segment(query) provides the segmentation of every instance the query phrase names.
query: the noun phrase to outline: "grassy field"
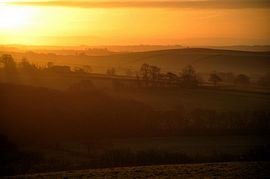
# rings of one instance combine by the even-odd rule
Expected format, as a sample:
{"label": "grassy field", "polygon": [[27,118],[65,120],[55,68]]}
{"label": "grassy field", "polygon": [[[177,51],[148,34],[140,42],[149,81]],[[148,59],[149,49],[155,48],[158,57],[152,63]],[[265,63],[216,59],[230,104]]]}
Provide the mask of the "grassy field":
{"label": "grassy field", "polygon": [[[36,173],[42,165],[42,167],[46,168],[45,171],[59,171],[59,168],[81,169],[88,168],[97,168],[109,166],[135,166],[141,163],[132,163],[134,157],[141,155],[142,158],[138,158],[142,162],[141,164],[146,165],[151,164],[153,158],[156,164],[163,164],[188,163],[211,161],[233,161],[237,160],[243,156],[251,155],[256,149],[264,149],[264,151],[268,149],[270,145],[268,140],[268,136],[188,136],[183,137],[171,137],[139,138],[116,139],[93,141],[79,141],[75,143],[64,143],[51,146],[44,146],[40,147],[34,146],[27,146],[21,149],[24,151],[40,153],[44,160],[32,168],[32,172]],[[162,158],[165,154],[169,157],[177,157],[179,153],[185,157],[177,161]],[[104,165],[97,164],[102,160],[109,162]],[[151,163],[146,163],[148,159]],[[188,161],[184,159],[188,157]]]}
{"label": "grassy field", "polygon": [[176,110],[181,107],[188,108],[193,108],[212,109],[220,111],[233,110],[268,110],[270,107],[270,95],[261,93],[252,93],[232,91],[208,89],[151,89],[141,89],[139,90],[121,90],[113,93],[117,98],[121,98],[132,99],[140,101],[149,105],[156,109],[165,110]]}
{"label": "grassy field", "polygon": [[55,179],[62,178],[73,179],[78,178],[82,179],[87,178],[239,178],[266,178],[270,177],[270,162],[231,162],[229,163],[216,163],[194,164],[169,165],[157,166],[131,167],[115,168],[99,169],[67,171],[63,172],[36,174],[32,175],[16,176],[12,178],[28,179],[33,178],[38,178],[42,179],[49,178]]}
{"label": "grassy field", "polygon": [[[217,71],[241,73],[254,74],[263,74],[269,71],[269,52],[247,52],[241,51],[221,50],[197,48],[187,48],[183,49],[177,49],[154,51],[144,52],[124,53],[101,56],[88,56],[68,55],[64,55],[29,53],[17,53],[13,52],[11,53],[17,61],[24,57],[30,61],[36,63],[45,65],[48,62],[53,62],[56,64],[75,66],[90,65],[95,73],[104,73],[110,67],[115,67],[118,73],[124,73],[127,68],[134,70],[138,70],[143,63],[148,63],[159,67],[166,71],[170,71],[178,73],[185,65],[192,65],[200,72],[206,72]],[[8,52],[0,52],[0,53],[10,53]]]}
{"label": "grassy field", "polygon": [[117,149],[130,149],[135,151],[146,150],[157,150],[175,152],[181,152],[186,154],[195,156],[196,155],[210,155],[217,152],[231,154],[240,154],[248,151],[256,147],[261,147],[266,145],[270,145],[268,141],[267,137],[261,136],[185,136],[181,137],[165,137],[147,138],[115,139],[111,141],[111,147]]}
{"label": "grassy field", "polygon": [[[90,80],[93,84],[95,89],[103,91],[110,94],[116,98],[133,99],[142,102],[159,110],[178,110],[182,107],[189,109],[199,108],[204,109],[212,109],[220,111],[233,110],[268,110],[270,107],[270,92],[261,92],[251,91],[249,92],[247,87],[245,91],[229,90],[223,88],[219,89],[203,87],[198,89],[172,88],[126,88],[114,90],[113,79],[109,78],[106,78],[106,76],[100,77],[73,75],[56,75],[52,74],[50,75],[42,75],[30,78],[26,76],[20,75],[18,78],[18,83],[22,84],[45,87],[60,90],[67,90],[70,86],[83,80]],[[0,81],[6,81],[0,78]]]}
{"label": "grassy field", "polygon": [[[96,147],[96,149],[101,150],[113,149],[114,150],[131,150],[135,151],[152,150],[157,150],[175,152],[182,152],[195,155],[196,154],[208,154],[219,151],[220,152],[239,154],[256,147],[262,147],[260,146],[270,145],[268,140],[268,136],[184,136],[182,137],[164,137],[142,138],[113,139],[94,142],[93,143]],[[53,147],[54,148],[47,148],[44,152],[48,152],[47,154],[60,154],[59,156],[55,155],[55,157],[66,156],[73,153],[77,153],[81,155],[87,155],[87,147],[84,142],[78,142],[76,143],[63,143]]]}

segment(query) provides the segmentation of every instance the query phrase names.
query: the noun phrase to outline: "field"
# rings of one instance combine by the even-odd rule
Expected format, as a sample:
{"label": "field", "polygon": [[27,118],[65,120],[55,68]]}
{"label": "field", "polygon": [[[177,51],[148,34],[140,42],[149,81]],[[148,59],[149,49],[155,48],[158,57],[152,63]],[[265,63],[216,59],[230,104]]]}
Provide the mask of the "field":
{"label": "field", "polygon": [[[140,88],[136,87],[117,89],[113,86],[114,79],[105,75],[85,75],[63,74],[53,74],[49,75],[37,75],[30,78],[25,75],[19,75],[18,83],[32,86],[43,87],[65,91],[72,85],[78,83],[82,80],[88,80],[92,82],[95,89],[105,92],[116,98],[140,101],[158,110],[177,110],[180,108],[192,109],[197,108],[218,110],[216,111],[237,110],[243,111],[248,110],[268,110],[270,107],[270,94],[268,89],[257,91],[253,88],[232,89],[209,87],[203,87],[196,89],[174,88]],[[137,84],[135,80],[126,80],[126,82],[135,85]],[[125,77],[118,82],[125,84]],[[6,81],[0,77],[0,81]]]}
{"label": "field", "polygon": [[123,150],[124,149],[130,149],[135,151],[146,150],[156,150],[174,152],[181,152],[186,154],[195,156],[196,155],[212,155],[216,153],[231,154],[239,154],[247,152],[252,149],[258,147],[262,147],[266,146],[270,144],[268,141],[267,136],[185,136],[181,137],[165,137],[147,138],[115,139],[111,141],[111,147],[117,149]]}
{"label": "field", "polygon": [[[43,158],[42,162],[37,162],[28,173],[36,173],[40,171],[40,168],[45,168],[41,171],[56,171],[74,169],[100,168],[109,167],[134,166],[158,164],[175,164],[186,163],[209,162],[217,162],[238,161],[239,159],[243,161],[265,161],[269,154],[267,152],[270,145],[268,139],[269,136],[185,136],[181,137],[165,137],[145,138],[107,139],[89,142],[83,141],[60,143],[54,145],[38,147],[36,146],[25,146],[22,151],[34,152],[40,154]],[[264,153],[254,153],[257,152],[263,152]],[[253,154],[255,158],[251,158]],[[104,163],[99,161],[107,161]],[[181,157],[177,159],[180,155]]]}
{"label": "field", "polygon": [[[1,124],[2,142],[7,148],[1,155],[6,158],[5,172],[0,174],[7,175],[30,174],[22,177],[69,177],[116,177],[123,178],[136,177],[140,178],[151,177],[238,177],[254,176],[257,171],[263,176],[269,176],[266,169],[269,165],[270,156],[269,129],[269,119],[270,97],[269,88],[263,87],[256,83],[241,85],[215,85],[207,83],[191,87],[169,82],[152,81],[149,85],[146,80],[138,80],[135,76],[76,72],[58,72],[42,70],[29,72],[24,72],[19,69],[10,72],[3,69],[0,74],[0,92],[2,114],[0,120]],[[176,71],[186,65],[192,64],[198,70],[211,72],[213,70],[228,72],[227,69],[235,70],[235,73],[251,73],[256,77],[259,71],[265,73],[269,66],[267,52],[248,52],[201,49],[181,49],[150,52],[126,53],[103,56],[75,56],[44,54],[30,54],[29,60],[34,63],[35,60],[54,61],[58,64],[72,65],[75,61],[81,65],[92,64],[106,69],[115,65],[117,69],[138,68],[145,62],[159,66],[164,70]],[[72,172],[46,173],[75,170]],[[132,168],[114,168],[132,166]],[[38,175],[30,175],[35,173],[45,173]],[[211,176],[207,176],[207,172],[211,172]],[[216,69],[210,67],[213,63]],[[97,168],[112,168],[110,169],[95,169]],[[135,66],[130,67],[129,62]]]}
{"label": "field", "polygon": [[257,93],[241,92],[224,90],[206,89],[153,89],[140,89],[136,90],[121,90],[112,93],[117,98],[133,99],[144,103],[151,106],[156,109],[161,110],[179,110],[179,108],[184,108],[188,109],[193,108],[211,109],[219,111],[234,110],[268,110],[270,107],[270,95],[267,93]]}
{"label": "field", "polygon": [[42,179],[129,178],[270,178],[270,10],[270,0],[99,0],[0,0],[0,178]]}
{"label": "field", "polygon": [[118,74],[125,74],[127,69],[135,70],[137,71],[143,63],[147,63],[158,66],[165,72],[170,71],[178,74],[185,65],[192,65],[200,72],[210,72],[214,71],[223,72],[229,72],[249,74],[266,74],[269,70],[269,52],[249,52],[243,51],[221,50],[197,48],[185,48],[183,49],[162,50],[156,51],[125,53],[118,53],[110,55],[97,56],[79,55],[62,55],[50,54],[27,52],[23,53],[15,52],[0,52],[0,55],[4,53],[9,53],[13,55],[16,60],[20,60],[24,57],[33,63],[45,65],[49,62],[54,62],[55,64],[62,65],[77,66],[90,65],[92,68],[94,73],[105,73],[108,68],[112,67],[116,68]]}
{"label": "field", "polygon": [[113,168],[103,169],[99,169],[71,171],[51,173],[36,174],[32,175],[18,176],[12,178],[28,179],[35,178],[45,179],[46,178],[67,178],[71,179],[80,178],[82,179],[87,178],[266,178],[270,177],[270,162],[231,162],[229,163],[216,163],[194,164],[170,165],[155,166],[133,167]]}

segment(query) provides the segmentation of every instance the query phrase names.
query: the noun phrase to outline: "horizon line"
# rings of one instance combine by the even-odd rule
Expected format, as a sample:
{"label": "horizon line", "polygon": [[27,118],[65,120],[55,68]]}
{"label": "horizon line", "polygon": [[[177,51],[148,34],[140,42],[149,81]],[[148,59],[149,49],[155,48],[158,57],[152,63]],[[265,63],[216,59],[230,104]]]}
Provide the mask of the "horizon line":
{"label": "horizon line", "polygon": [[270,8],[270,1],[266,0],[208,0],[204,0],[206,1],[198,0],[191,1],[187,0],[177,1],[173,0],[167,1],[162,0],[146,1],[121,1],[119,0],[99,1],[93,0],[95,1],[41,1],[37,2],[33,1],[23,1],[3,2],[10,5],[27,6],[31,6],[58,7],[81,8],[164,8],[176,9],[183,8],[206,9],[242,9],[253,8],[251,9],[258,8],[263,9]]}

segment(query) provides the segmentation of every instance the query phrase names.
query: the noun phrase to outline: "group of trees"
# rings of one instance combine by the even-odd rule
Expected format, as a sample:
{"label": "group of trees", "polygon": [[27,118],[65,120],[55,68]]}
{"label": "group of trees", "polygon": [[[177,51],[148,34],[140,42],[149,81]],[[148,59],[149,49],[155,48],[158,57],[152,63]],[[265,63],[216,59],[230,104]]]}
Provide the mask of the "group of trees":
{"label": "group of trees", "polygon": [[[202,77],[196,72],[193,66],[189,65],[183,68],[181,72],[177,75],[177,74],[171,72],[163,73],[162,74],[161,69],[155,66],[147,64],[143,64],[140,69],[140,72],[137,78],[141,77],[140,78],[145,81],[148,86],[157,84],[158,82],[163,83],[174,85],[178,85],[186,87],[196,87],[201,83],[203,83]],[[228,83],[235,85],[247,85],[251,83],[250,77],[244,74],[241,74],[235,75],[232,73],[221,73],[213,72],[209,74],[208,81],[212,83],[215,86],[219,85],[222,82],[229,84]]]}
{"label": "group of trees", "polygon": [[213,83],[215,86],[220,82],[222,81],[222,78],[218,75],[216,74],[218,73],[211,73],[209,77],[209,81]]}
{"label": "group of trees", "polygon": [[4,66],[4,70],[7,72],[15,72],[17,67],[17,66],[12,56],[7,54],[4,54],[6,55],[2,55],[0,58],[0,61],[3,65]]}
{"label": "group of trees", "polygon": [[183,86],[190,87],[194,87],[198,86],[199,82],[200,82],[199,77],[195,70],[192,66],[189,65],[182,69],[182,70],[178,75],[172,72],[162,73],[160,68],[156,66],[147,64],[146,63],[141,66],[139,75],[137,77],[139,80],[140,78],[145,82],[147,86],[152,85],[156,85],[160,83],[175,84],[179,84]]}
{"label": "group of trees", "polygon": [[[236,75],[236,76],[232,74],[231,78],[230,79],[231,81],[230,82],[231,84],[242,85],[247,85],[251,83],[250,77],[244,74],[240,74]],[[216,86],[219,84],[217,83],[223,82],[227,82],[229,81],[225,79],[227,78],[222,78],[224,77],[216,72],[214,72],[210,74],[209,77],[208,81],[212,83],[213,83],[214,86]]]}
{"label": "group of trees", "polygon": [[146,81],[155,81],[160,80],[161,76],[161,72],[160,74],[161,69],[155,66],[147,64],[143,64],[141,67],[140,72],[142,79]]}
{"label": "group of trees", "polygon": [[1,63],[3,67],[3,71],[7,73],[14,73],[18,72],[27,73],[48,72],[61,73],[69,73],[73,72],[78,73],[90,73],[93,71],[92,70],[91,66],[87,65],[83,65],[82,67],[74,67],[72,70],[70,66],[64,66],[56,65],[52,62],[48,62],[46,66],[39,66],[33,63],[31,63],[25,58],[24,58],[19,62],[15,62],[14,58],[11,55],[5,54],[1,56],[0,57],[0,65]]}
{"label": "group of trees", "polygon": [[[127,76],[134,78],[133,74],[135,73],[137,81],[142,81],[140,85],[142,84],[147,87],[154,86],[159,86],[164,85],[190,87],[196,87],[204,82],[202,77],[196,71],[193,66],[189,65],[183,68],[178,74],[171,72],[162,72],[161,68],[150,64],[144,63],[136,73],[128,69],[126,73]],[[75,67],[55,65],[54,63],[48,62],[47,66],[39,66],[33,63],[30,63],[27,59],[23,58],[20,62],[15,62],[14,58],[11,55],[5,54],[0,57],[0,63],[3,67],[2,70],[6,73],[17,73],[15,72],[30,73],[46,72],[55,73],[75,73],[86,74],[92,73],[92,69],[90,65],[85,65],[81,67]],[[222,83],[223,84],[240,85],[242,86],[251,84],[251,79],[248,75],[244,74],[240,74],[236,75],[232,73],[213,72],[209,74],[207,81],[211,83],[215,86],[217,86]],[[257,84],[262,86],[266,86],[270,84],[270,76],[269,74],[259,78]],[[109,76],[115,76],[117,73],[115,67],[107,68],[106,74]]]}

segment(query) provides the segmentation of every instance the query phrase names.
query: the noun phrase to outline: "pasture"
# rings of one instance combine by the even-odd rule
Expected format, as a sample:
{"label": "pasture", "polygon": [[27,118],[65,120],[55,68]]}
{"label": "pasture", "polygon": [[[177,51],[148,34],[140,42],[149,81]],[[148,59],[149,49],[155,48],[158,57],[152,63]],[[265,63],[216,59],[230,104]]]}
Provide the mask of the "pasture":
{"label": "pasture", "polygon": [[182,108],[187,109],[201,108],[202,109],[211,109],[220,111],[237,110],[245,111],[246,110],[266,110],[270,109],[270,94],[266,93],[238,92],[240,91],[226,90],[204,89],[139,89],[135,90],[122,90],[111,92],[117,98],[133,99],[144,103],[153,107],[158,110],[178,110]]}
{"label": "pasture", "polygon": [[37,178],[41,179],[48,178],[68,178],[72,179],[79,178],[98,178],[96,179],[103,178],[241,178],[266,178],[270,177],[269,169],[270,165],[269,162],[227,162],[225,163],[216,163],[194,164],[167,165],[155,166],[126,167],[120,168],[93,169],[87,170],[75,170],[62,172],[48,173],[44,173],[29,175],[24,175],[16,176],[13,178],[26,179]]}
{"label": "pasture", "polygon": [[[42,163],[37,163],[32,168],[32,173],[40,172],[40,167],[45,171],[54,171],[74,169],[79,169],[130,166],[158,164],[169,164],[190,163],[213,162],[218,162],[239,161],[239,159],[245,161],[254,161],[267,160],[266,155],[261,159],[259,155],[267,154],[270,144],[268,140],[268,136],[184,136],[180,137],[164,137],[142,138],[121,138],[98,140],[80,141],[67,143],[58,143],[54,145],[46,146],[26,146],[21,149],[25,151],[38,153],[43,156]],[[255,158],[249,158],[251,154]],[[255,153],[263,151],[265,153]]]}

